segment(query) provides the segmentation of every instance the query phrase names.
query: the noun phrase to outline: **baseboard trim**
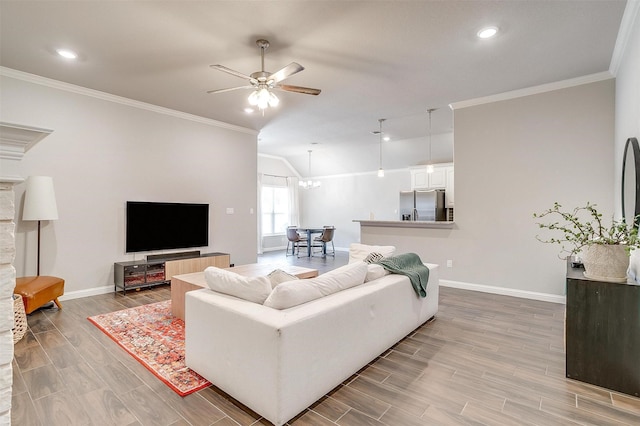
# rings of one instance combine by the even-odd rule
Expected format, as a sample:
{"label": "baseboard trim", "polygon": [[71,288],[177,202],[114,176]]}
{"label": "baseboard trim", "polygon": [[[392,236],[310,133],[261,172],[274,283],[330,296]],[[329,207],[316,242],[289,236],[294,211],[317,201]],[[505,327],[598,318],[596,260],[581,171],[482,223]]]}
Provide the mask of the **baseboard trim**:
{"label": "baseboard trim", "polygon": [[[566,298],[565,296],[521,290],[492,286],[448,280],[440,280],[440,285],[444,287],[448,287],[494,294],[503,295],[521,298],[562,304],[566,304]],[[88,289],[68,292],[59,298],[60,301],[70,300],[114,292],[114,285],[108,285],[106,286],[96,287]],[[336,247],[336,251],[349,251],[346,249],[340,248]]]}
{"label": "baseboard trim", "polygon": [[263,248],[263,253],[271,252],[276,251],[286,250],[287,246],[281,246],[277,247]]}
{"label": "baseboard trim", "polygon": [[63,296],[59,297],[59,300],[62,301],[75,299],[104,294],[110,293],[114,292],[114,285],[106,285],[108,286],[96,287],[88,289],[74,291],[65,293]]}
{"label": "baseboard trim", "polygon": [[483,285],[456,281],[446,280],[440,279],[440,286],[488,293],[515,297],[542,301],[562,304],[566,304],[566,296],[543,293],[500,287]]}

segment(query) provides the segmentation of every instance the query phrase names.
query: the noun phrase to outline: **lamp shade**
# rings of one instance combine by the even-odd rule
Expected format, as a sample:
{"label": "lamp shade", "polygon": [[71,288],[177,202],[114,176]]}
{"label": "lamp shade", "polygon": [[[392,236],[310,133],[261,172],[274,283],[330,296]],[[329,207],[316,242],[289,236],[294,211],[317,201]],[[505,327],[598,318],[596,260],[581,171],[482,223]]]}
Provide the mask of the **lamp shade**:
{"label": "lamp shade", "polygon": [[44,220],[58,220],[58,214],[52,178],[45,176],[31,176],[27,179],[23,215],[23,220],[27,221]]}

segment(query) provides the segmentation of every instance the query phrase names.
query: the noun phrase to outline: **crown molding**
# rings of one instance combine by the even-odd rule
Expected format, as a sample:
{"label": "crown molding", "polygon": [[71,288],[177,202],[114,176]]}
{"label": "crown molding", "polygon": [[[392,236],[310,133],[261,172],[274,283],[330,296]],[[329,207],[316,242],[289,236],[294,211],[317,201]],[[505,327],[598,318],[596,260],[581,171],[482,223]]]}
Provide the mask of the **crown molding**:
{"label": "crown molding", "polygon": [[21,182],[23,179],[20,172],[20,163],[28,150],[44,138],[53,132],[53,130],[34,127],[0,121],[0,181],[5,182]]}
{"label": "crown molding", "polygon": [[628,41],[634,28],[635,22],[640,20],[640,0],[628,0],[622,18],[611,61],[609,70],[612,75],[616,76],[625,53]]}
{"label": "crown molding", "polygon": [[216,127],[235,131],[252,135],[258,135],[258,131],[251,129],[226,123],[208,118],[171,109],[139,101],[76,85],[5,67],[0,67],[0,76],[4,76],[40,85],[107,101],[153,112]]}
{"label": "crown molding", "polygon": [[297,178],[302,178],[302,177],[299,172],[295,169],[287,159],[283,157],[269,154],[259,153],[258,152],[258,156],[266,158],[279,160],[283,162]]}
{"label": "crown molding", "polygon": [[597,73],[579,77],[517,90],[502,93],[474,99],[453,103],[448,106],[453,110],[475,106],[533,95],[577,86],[606,80],[614,78],[612,74],[608,71]]}

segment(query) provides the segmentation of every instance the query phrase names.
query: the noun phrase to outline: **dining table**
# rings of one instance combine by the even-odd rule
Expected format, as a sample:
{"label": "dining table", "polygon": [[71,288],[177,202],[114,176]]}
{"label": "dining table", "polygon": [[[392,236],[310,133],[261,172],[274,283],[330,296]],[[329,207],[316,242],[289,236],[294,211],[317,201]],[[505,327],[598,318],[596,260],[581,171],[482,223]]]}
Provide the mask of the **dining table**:
{"label": "dining table", "polygon": [[297,231],[306,233],[307,239],[307,257],[311,257],[312,244],[313,240],[312,239],[312,235],[318,234],[322,234],[324,230],[324,228],[312,227],[313,228],[299,227],[298,226]]}

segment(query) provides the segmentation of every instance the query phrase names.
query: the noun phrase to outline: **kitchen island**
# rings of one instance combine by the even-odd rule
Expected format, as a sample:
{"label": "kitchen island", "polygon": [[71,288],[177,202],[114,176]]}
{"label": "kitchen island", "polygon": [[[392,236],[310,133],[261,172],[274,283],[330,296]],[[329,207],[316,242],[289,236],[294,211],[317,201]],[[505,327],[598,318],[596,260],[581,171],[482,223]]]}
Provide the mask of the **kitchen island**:
{"label": "kitchen island", "polygon": [[452,221],[396,221],[374,220],[353,220],[353,222],[359,222],[362,227],[368,226],[369,227],[380,227],[403,228],[431,228],[442,229],[453,228],[456,222]]}
{"label": "kitchen island", "polygon": [[442,265],[441,271],[446,279],[450,279],[452,272],[451,266],[444,267],[465,254],[465,241],[454,237],[459,231],[459,224],[452,221],[412,221],[390,220],[352,220],[360,224],[360,235],[359,242],[363,244],[387,246],[396,246],[396,253],[415,253],[425,262]]}

